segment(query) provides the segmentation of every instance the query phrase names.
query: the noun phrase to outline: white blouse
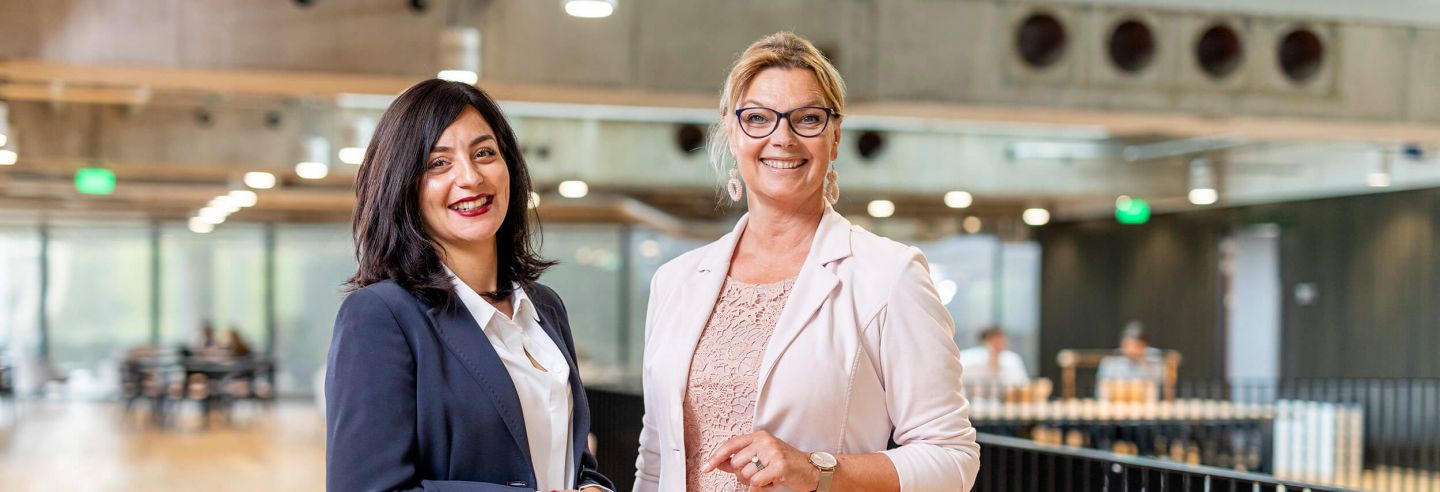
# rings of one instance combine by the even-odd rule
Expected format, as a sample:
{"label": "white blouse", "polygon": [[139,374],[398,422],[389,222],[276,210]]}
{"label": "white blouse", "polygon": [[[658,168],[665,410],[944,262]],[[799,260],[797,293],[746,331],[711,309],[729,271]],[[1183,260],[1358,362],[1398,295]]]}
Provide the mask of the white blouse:
{"label": "white blouse", "polygon": [[[481,328],[499,355],[512,379],[522,406],[524,419],[538,490],[573,489],[576,470],[571,447],[573,402],[569,385],[569,366],[559,348],[539,324],[538,312],[519,285],[515,285],[512,304],[514,317],[508,318],[446,268],[451,277],[456,293]],[[545,370],[536,369],[526,355],[527,351]]]}

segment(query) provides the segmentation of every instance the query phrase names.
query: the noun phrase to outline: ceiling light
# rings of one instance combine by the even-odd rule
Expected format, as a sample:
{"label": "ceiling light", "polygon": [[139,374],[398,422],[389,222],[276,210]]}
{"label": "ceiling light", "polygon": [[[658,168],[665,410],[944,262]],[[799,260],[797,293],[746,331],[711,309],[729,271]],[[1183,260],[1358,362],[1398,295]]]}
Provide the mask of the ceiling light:
{"label": "ceiling light", "polygon": [[952,191],[944,194],[944,202],[947,207],[959,209],[967,208],[973,204],[973,197],[970,193],[963,191]]}
{"label": "ceiling light", "polygon": [[1367,175],[1366,183],[1369,187],[1380,188],[1389,187],[1391,184],[1390,166],[1391,160],[1391,153],[1387,151],[1383,153],[1382,158],[1375,169]]}
{"label": "ceiling light", "polygon": [[366,149],[362,147],[346,147],[339,150],[337,157],[343,163],[353,165],[360,165],[363,161]]}
{"label": "ceiling light", "polygon": [[225,212],[219,209],[211,207],[203,207],[197,214],[197,218],[198,218],[212,225],[218,225],[224,222],[227,216]]}
{"label": "ceiling light", "polygon": [[532,209],[538,208],[541,202],[541,197],[539,193],[533,191],[529,193],[529,200],[527,204],[527,208]]}
{"label": "ceiling light", "polygon": [[561,182],[558,187],[558,191],[561,196],[568,198],[580,198],[585,197],[588,193],[588,184],[583,181],[573,180]]}
{"label": "ceiling light", "polygon": [[12,150],[4,149],[0,149],[0,165],[14,165],[18,160],[18,154]]}
{"label": "ceiling light", "polygon": [[227,214],[232,214],[238,211],[242,208],[237,201],[233,199],[228,194],[218,196],[211,200],[208,204],[209,207],[221,210],[222,211]]}
{"label": "ceiling light", "polygon": [[895,204],[888,200],[872,200],[867,206],[867,213],[873,217],[878,218],[884,218],[893,216],[895,209]]}
{"label": "ceiling light", "polygon": [[0,100],[0,148],[6,145],[8,141],[7,135],[11,132],[9,131],[8,108],[8,104]]}
{"label": "ceiling light", "polygon": [[344,137],[346,146],[339,150],[337,156],[341,163],[355,165],[360,165],[363,161],[366,149],[375,131],[376,123],[374,119],[367,115],[354,115],[349,120]]}
{"label": "ceiling light", "polygon": [[1199,205],[1210,205],[1218,202],[1218,193],[1215,189],[1198,188],[1188,191],[1188,199],[1192,204]]}
{"label": "ceiling light", "polygon": [[473,85],[478,82],[481,68],[481,35],[477,28],[469,26],[451,25],[442,30],[438,35],[436,48],[437,78]]}
{"label": "ceiling light", "polygon": [[437,73],[437,78],[444,80],[458,82],[470,85],[474,85],[478,82],[479,78],[478,74],[472,71],[460,70],[442,70]]}
{"label": "ceiling light", "polygon": [[1037,208],[1029,208],[1022,213],[1022,220],[1028,225],[1036,227],[1046,225],[1050,220],[1050,215],[1049,211],[1043,208],[1035,207]]}
{"label": "ceiling light", "polygon": [[565,0],[564,5],[566,13],[574,17],[589,18],[602,18],[610,16],[617,7],[618,0]]}
{"label": "ceiling light", "polygon": [[301,162],[296,164],[295,169],[296,176],[306,179],[324,179],[328,174],[328,166],[320,162]]}
{"label": "ceiling light", "polygon": [[231,190],[228,195],[237,204],[242,207],[250,207],[256,205],[258,202],[258,196],[255,192],[247,190]]}
{"label": "ceiling light", "polygon": [[214,225],[199,217],[194,217],[189,219],[188,226],[191,231],[196,233],[203,234],[209,233],[213,231]]}
{"label": "ceiling light", "polygon": [[330,141],[323,136],[313,135],[304,139],[302,153],[304,157],[295,167],[296,174],[303,179],[322,179],[328,175],[328,167],[330,152]]}
{"label": "ceiling light", "polygon": [[1210,205],[1216,203],[1218,196],[1215,186],[1214,170],[1208,158],[1201,157],[1190,160],[1189,178],[1190,190],[1187,197],[1191,203],[1197,205]]}
{"label": "ceiling light", "polygon": [[276,177],[272,173],[266,172],[246,172],[243,177],[243,181],[246,186],[255,189],[272,189],[276,184]]}

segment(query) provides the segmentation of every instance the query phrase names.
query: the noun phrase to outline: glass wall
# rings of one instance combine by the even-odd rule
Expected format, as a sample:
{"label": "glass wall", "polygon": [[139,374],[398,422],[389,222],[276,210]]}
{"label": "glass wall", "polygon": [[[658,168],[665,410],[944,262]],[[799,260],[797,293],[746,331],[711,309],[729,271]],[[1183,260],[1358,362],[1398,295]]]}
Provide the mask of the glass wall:
{"label": "glass wall", "polygon": [[69,377],[65,387],[72,396],[86,397],[112,394],[118,387],[118,371],[121,352],[130,347],[149,343],[153,327],[152,304],[154,293],[151,271],[153,237],[148,223],[99,223],[55,225],[51,227],[48,251],[48,287],[45,310],[49,323],[50,354],[55,371]]}
{"label": "glass wall", "polygon": [[1021,356],[1032,375],[1038,374],[1038,325],[1040,282],[1040,259],[1038,242],[1004,242],[992,235],[962,235],[931,242],[917,244],[930,262],[932,280],[956,324],[955,342],[962,349],[978,345],[978,334],[989,326],[999,326],[1006,330],[1012,350]]}
{"label": "glass wall", "polygon": [[[336,314],[344,296],[344,283],[356,270],[348,224],[225,224],[208,234],[195,234],[180,224],[53,224],[48,245],[49,287],[45,302],[54,372],[69,376],[72,396],[114,395],[120,351],[154,342],[169,348],[189,344],[207,319],[218,331],[235,328],[255,352],[263,351],[272,327],[267,297],[273,298],[273,329],[277,392],[283,396],[314,395],[323,368]],[[541,254],[560,263],[541,278],[565,300],[586,383],[619,387],[638,387],[650,280],[662,264],[715,238],[679,237],[623,224],[552,224],[545,227]],[[1039,289],[1039,246],[1034,243],[1005,243],[992,236],[965,235],[919,245],[931,262],[933,280],[957,325],[956,341],[962,348],[974,345],[977,332],[998,323],[1010,333],[1013,347],[1034,369]],[[41,228],[37,226],[0,227],[0,350],[39,368]],[[267,276],[266,261],[273,254],[273,276]],[[42,371],[28,372],[37,381]]]}
{"label": "glass wall", "polygon": [[39,226],[0,226],[0,359],[6,359],[16,368],[15,379],[17,390],[23,393],[28,392],[36,383],[38,366],[40,297],[40,256],[41,246]]}
{"label": "glass wall", "polygon": [[208,234],[196,234],[189,231],[185,224],[165,224],[160,227],[160,343],[168,348],[195,343],[201,326],[209,322],[217,335],[225,330],[235,329],[253,352],[263,352],[265,339],[264,272],[265,247],[263,226],[252,224],[225,224]]}
{"label": "glass wall", "polygon": [[355,273],[357,266],[348,224],[326,224],[322,225],[277,225],[275,233],[275,267],[274,290],[276,309],[275,357],[277,369],[277,390],[281,395],[312,394],[318,390],[317,382],[324,365],[336,315],[343,298],[343,284]]}

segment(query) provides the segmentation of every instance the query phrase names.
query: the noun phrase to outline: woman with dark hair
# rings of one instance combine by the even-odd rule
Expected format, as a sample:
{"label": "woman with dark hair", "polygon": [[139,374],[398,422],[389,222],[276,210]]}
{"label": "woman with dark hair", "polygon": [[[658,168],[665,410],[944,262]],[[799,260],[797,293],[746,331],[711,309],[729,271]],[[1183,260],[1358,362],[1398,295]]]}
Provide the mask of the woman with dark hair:
{"label": "woman with dark hair", "polygon": [[330,350],[325,388],[327,407],[327,485],[330,490],[407,490],[496,491],[578,489],[590,492],[613,490],[613,484],[597,472],[595,459],[587,450],[589,414],[565,307],[554,291],[536,281],[552,263],[536,254],[527,207],[531,186],[514,134],[495,101],[471,85],[430,79],[408,89],[384,112],[357,176],[353,230],[359,269],[348,285],[353,291],[339,309]]}

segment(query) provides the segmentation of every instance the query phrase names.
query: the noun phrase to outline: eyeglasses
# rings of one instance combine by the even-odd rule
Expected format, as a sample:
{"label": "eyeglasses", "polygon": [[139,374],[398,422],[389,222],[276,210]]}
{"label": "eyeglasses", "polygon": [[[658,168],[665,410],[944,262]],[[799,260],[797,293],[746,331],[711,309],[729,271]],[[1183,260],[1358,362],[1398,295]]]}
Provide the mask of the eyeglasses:
{"label": "eyeglasses", "polygon": [[735,112],[741,130],[748,136],[754,138],[764,138],[770,135],[778,128],[780,120],[785,119],[794,133],[802,137],[816,137],[825,131],[832,116],[839,116],[836,111],[830,108],[813,106],[798,108],[782,113],[773,109],[762,107],[739,108]]}

